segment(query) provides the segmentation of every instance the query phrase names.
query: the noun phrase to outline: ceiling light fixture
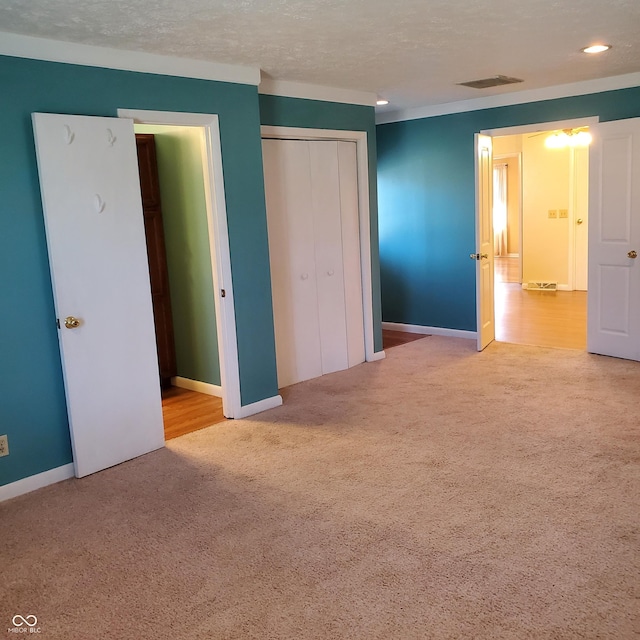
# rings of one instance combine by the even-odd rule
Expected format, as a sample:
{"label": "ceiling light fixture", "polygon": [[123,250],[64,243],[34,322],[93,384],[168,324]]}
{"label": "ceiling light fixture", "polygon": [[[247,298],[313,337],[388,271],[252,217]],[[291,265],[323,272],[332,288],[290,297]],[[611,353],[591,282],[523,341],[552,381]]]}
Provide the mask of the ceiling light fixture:
{"label": "ceiling light fixture", "polygon": [[612,48],[611,45],[601,44],[591,45],[580,50],[583,52],[589,54],[594,54],[603,52],[608,50]]}
{"label": "ceiling light fixture", "polygon": [[591,143],[592,137],[590,133],[583,129],[565,129],[553,133],[545,139],[545,147],[552,149],[557,149],[564,148],[568,146],[572,147],[587,146]]}
{"label": "ceiling light fixture", "polygon": [[389,104],[389,100],[383,99],[378,99],[376,103],[377,106],[384,106]]}

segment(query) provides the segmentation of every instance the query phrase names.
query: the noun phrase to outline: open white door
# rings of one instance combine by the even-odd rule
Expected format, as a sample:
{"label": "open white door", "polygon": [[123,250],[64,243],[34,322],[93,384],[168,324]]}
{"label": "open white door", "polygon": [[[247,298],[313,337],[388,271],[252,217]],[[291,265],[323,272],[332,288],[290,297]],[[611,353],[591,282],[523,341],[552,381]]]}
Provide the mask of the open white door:
{"label": "open white door", "polygon": [[125,119],[47,114],[34,114],[33,118],[50,264],[56,311],[59,323],[59,336],[76,476],[81,477],[141,455],[165,445],[149,278],[133,122]]}
{"label": "open white door", "polygon": [[481,134],[475,134],[475,141],[476,213],[476,244],[478,252],[469,256],[477,262],[476,283],[477,301],[477,347],[480,352],[495,339],[494,286],[494,259],[492,205],[493,167],[492,150],[492,137]]}
{"label": "open white door", "polygon": [[593,140],[590,150],[589,231],[589,276],[587,348],[589,352],[635,360],[640,360],[640,259],[636,258],[640,250],[640,118],[598,124],[591,129]]}

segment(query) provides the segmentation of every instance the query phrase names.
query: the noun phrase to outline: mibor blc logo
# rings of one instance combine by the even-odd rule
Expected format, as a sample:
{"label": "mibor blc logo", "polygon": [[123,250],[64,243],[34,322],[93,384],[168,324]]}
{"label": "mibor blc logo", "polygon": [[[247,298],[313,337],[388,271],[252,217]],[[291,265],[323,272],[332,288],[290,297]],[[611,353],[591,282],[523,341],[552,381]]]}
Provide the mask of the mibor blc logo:
{"label": "mibor blc logo", "polygon": [[38,625],[38,621],[36,615],[29,614],[25,616],[16,613],[11,620],[13,627],[8,628],[8,633],[23,634],[41,633],[41,629]]}

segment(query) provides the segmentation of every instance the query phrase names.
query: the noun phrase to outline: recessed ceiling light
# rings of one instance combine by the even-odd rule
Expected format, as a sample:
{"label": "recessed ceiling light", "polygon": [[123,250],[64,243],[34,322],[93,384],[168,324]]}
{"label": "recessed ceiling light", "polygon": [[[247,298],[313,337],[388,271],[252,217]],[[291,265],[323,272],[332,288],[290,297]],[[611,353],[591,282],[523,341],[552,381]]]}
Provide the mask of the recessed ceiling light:
{"label": "recessed ceiling light", "polygon": [[608,50],[612,48],[611,45],[600,44],[596,45],[592,45],[584,48],[580,50],[585,53],[591,54],[600,53]]}
{"label": "recessed ceiling light", "polygon": [[389,101],[385,99],[378,99],[376,103],[377,106],[383,106],[389,104]]}

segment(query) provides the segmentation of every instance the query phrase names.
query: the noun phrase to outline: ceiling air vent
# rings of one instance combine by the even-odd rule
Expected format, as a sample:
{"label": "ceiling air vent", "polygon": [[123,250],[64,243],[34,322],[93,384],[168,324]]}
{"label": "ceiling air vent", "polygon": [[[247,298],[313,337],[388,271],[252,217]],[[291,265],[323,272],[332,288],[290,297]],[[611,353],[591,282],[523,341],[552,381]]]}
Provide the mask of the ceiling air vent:
{"label": "ceiling air vent", "polygon": [[459,83],[459,85],[478,89],[482,89],[511,84],[523,82],[522,79],[500,75],[489,78]]}

